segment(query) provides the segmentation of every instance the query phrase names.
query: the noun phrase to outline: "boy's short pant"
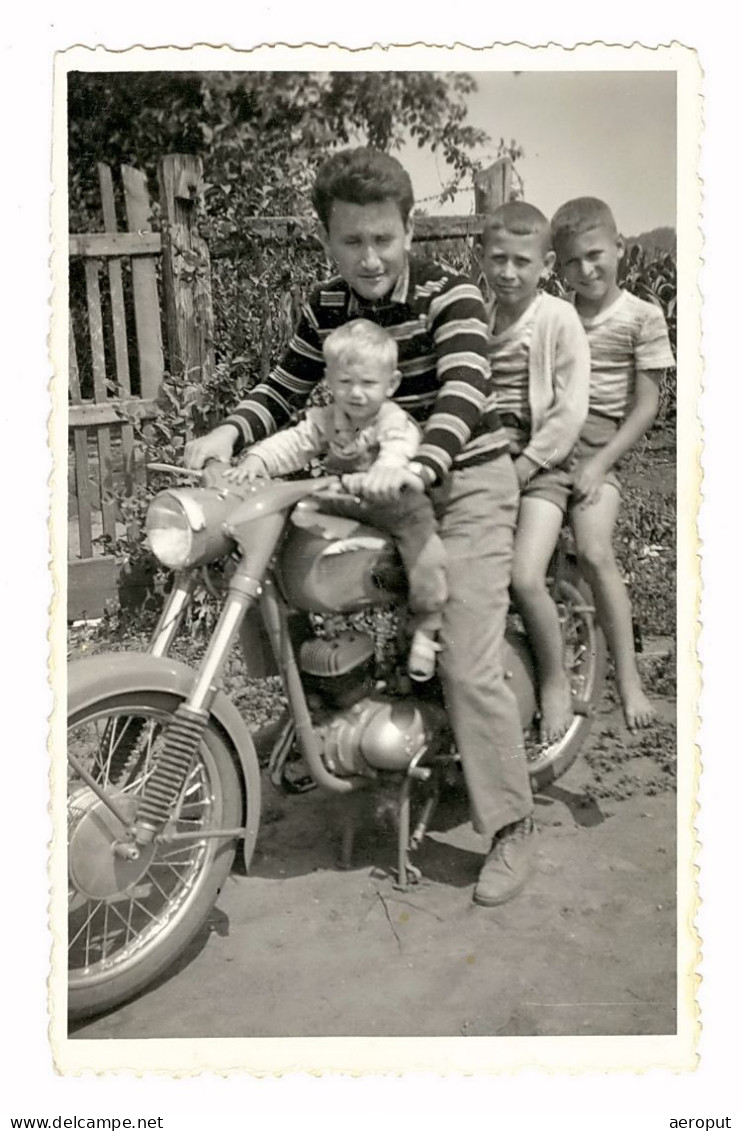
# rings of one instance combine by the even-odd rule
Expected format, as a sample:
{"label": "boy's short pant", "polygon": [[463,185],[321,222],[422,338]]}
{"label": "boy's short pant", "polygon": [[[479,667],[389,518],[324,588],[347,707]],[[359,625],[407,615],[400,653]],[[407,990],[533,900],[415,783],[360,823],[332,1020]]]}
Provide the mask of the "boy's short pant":
{"label": "boy's short pant", "polygon": [[[620,420],[591,412],[588,416],[575,446],[565,461],[558,465],[538,472],[521,490],[521,497],[543,498],[555,505],[565,514],[574,503],[573,492],[573,482],[575,469],[579,464],[593,456],[613,438],[620,424]],[[506,428],[510,441],[510,454],[514,458],[524,450],[528,443],[529,432],[521,427],[517,427],[507,419]],[[621,460],[605,474],[605,481],[620,492],[621,488],[616,468],[620,466]]]}

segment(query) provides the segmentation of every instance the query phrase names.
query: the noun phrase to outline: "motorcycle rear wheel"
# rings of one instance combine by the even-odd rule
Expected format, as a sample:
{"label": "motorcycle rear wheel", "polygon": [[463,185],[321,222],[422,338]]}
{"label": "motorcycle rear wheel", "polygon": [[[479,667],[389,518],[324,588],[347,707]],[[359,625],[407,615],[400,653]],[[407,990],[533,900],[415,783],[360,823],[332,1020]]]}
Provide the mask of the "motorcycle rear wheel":
{"label": "motorcycle rear wheel", "polygon": [[554,585],[552,594],[560,614],[564,643],[565,665],[572,687],[575,715],[566,733],[559,740],[547,745],[526,737],[526,750],[532,789],[534,793],[543,789],[565,773],[575,761],[591,729],[593,716],[601,698],[605,677],[607,656],[605,639],[597,622],[593,598],[589,587],[573,562],[568,561]]}
{"label": "motorcycle rear wheel", "polygon": [[[168,970],[205,922],[232,867],[236,848],[235,839],[189,837],[144,847],[137,862],[115,855],[111,845],[123,832],[121,824],[70,765],[68,772],[68,1015],[71,1020],[100,1013],[136,995]],[[68,719],[68,747],[130,821],[163,738],[164,729],[181,702],[177,696],[151,691],[105,696]],[[240,782],[226,742],[213,722],[208,723],[168,833],[195,833],[240,826],[242,804]]]}

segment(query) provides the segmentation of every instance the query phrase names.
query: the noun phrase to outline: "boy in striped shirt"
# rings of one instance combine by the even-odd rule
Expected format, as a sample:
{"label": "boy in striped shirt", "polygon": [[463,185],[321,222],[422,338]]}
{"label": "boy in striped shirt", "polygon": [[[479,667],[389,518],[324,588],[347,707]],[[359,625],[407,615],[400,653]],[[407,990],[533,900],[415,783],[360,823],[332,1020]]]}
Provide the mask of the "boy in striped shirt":
{"label": "boy in striped shirt", "polygon": [[209,459],[229,460],[234,450],[262,439],[288,424],[324,374],[323,342],[336,327],[361,316],[385,328],[398,343],[400,382],[393,398],[423,426],[423,439],[415,460],[406,468],[371,467],[365,475],[364,497],[380,503],[397,499],[404,487],[431,492],[447,559],[449,596],[443,611],[439,672],[468,790],[474,828],[492,841],[473,899],[490,906],[512,898],[525,885],[531,868],[533,804],[517,703],[505,679],[503,652],[518,492],[506,435],[495,409],[487,350],[486,312],[480,291],[468,280],[411,254],[413,195],[409,176],[395,158],[371,149],[359,148],[337,152],[319,169],[313,194],[322,242],[339,273],[310,294],[285,355],[267,379],[254,388],[220,427],[186,447],[186,465],[199,468]]}
{"label": "boy in striped shirt", "polygon": [[631,605],[614,553],[612,538],[620,501],[620,484],[616,471],[621,459],[651,427],[658,411],[661,373],[675,366],[665,321],[661,309],[621,289],[617,283],[618,265],[625,251],[610,208],[601,200],[587,197],[571,200],[558,209],[552,220],[552,237],[558,263],[565,278],[574,291],[576,309],[588,338],[591,357],[589,412],[574,454],[572,522],[580,564],[592,587],[599,619],[613,656],[617,685],[627,725],[632,730],[649,725],[655,712],[642,687],[634,650]]}

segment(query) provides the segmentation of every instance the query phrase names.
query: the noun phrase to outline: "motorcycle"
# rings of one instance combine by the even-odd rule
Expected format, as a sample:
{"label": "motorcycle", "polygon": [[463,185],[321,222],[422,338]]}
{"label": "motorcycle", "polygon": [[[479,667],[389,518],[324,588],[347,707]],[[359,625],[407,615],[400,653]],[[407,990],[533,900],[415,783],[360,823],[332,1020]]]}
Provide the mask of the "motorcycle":
{"label": "motorcycle", "polygon": [[[149,506],[146,523],[150,551],[175,576],[146,653],[112,653],[76,660],[68,667],[68,1006],[71,1019],[102,1012],[136,995],[166,971],[205,922],[233,865],[238,844],[248,873],[260,823],[262,762],[273,785],[292,793],[313,784],[339,795],[391,785],[397,796],[397,883],[403,888],[420,877],[409,856],[423,841],[443,784],[457,759],[437,682],[412,685],[394,649],[385,660],[366,622],[403,604],[406,580],[390,537],[333,507],[344,495],[334,476],[237,485],[223,478],[225,465],[208,465],[203,473],[166,468],[198,482],[161,491]],[[523,625],[513,610],[508,617],[505,666],[527,738],[527,757],[534,791],[542,789],[572,765],[587,734],[604,679],[605,649],[588,589],[578,572],[566,534],[561,537],[549,578],[560,615],[575,714],[567,734],[552,744],[538,743],[534,666]],[[238,639],[249,678],[280,674],[287,707],[266,727],[253,733],[219,684],[224,665]],[[225,562],[220,616],[197,671],[170,656],[172,645],[203,572]],[[326,631],[333,619],[343,618],[340,631]]]}

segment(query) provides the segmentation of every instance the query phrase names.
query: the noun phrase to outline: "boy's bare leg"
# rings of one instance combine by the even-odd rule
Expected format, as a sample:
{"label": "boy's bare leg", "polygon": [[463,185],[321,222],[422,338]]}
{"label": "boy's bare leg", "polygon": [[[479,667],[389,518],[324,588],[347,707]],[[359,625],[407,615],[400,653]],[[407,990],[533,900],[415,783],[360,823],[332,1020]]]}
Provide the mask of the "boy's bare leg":
{"label": "boy's bare leg", "polygon": [[617,685],[627,725],[631,730],[649,725],[655,714],[654,709],[642,688],[634,648],[631,603],[615,557],[612,538],[620,501],[619,491],[612,484],[604,484],[600,499],[595,504],[575,506],[571,512],[571,520],[581,567],[592,588],[599,620],[607,639],[614,661]]}
{"label": "boy's bare leg", "polygon": [[546,499],[526,496],[521,499],[515,542],[512,587],[519,611],[523,619],[538,666],[542,741],[554,742],[566,732],[573,719],[571,688],[565,668],[563,642],[557,609],[546,586],[546,574],[562,525],[563,515],[558,506]]}

